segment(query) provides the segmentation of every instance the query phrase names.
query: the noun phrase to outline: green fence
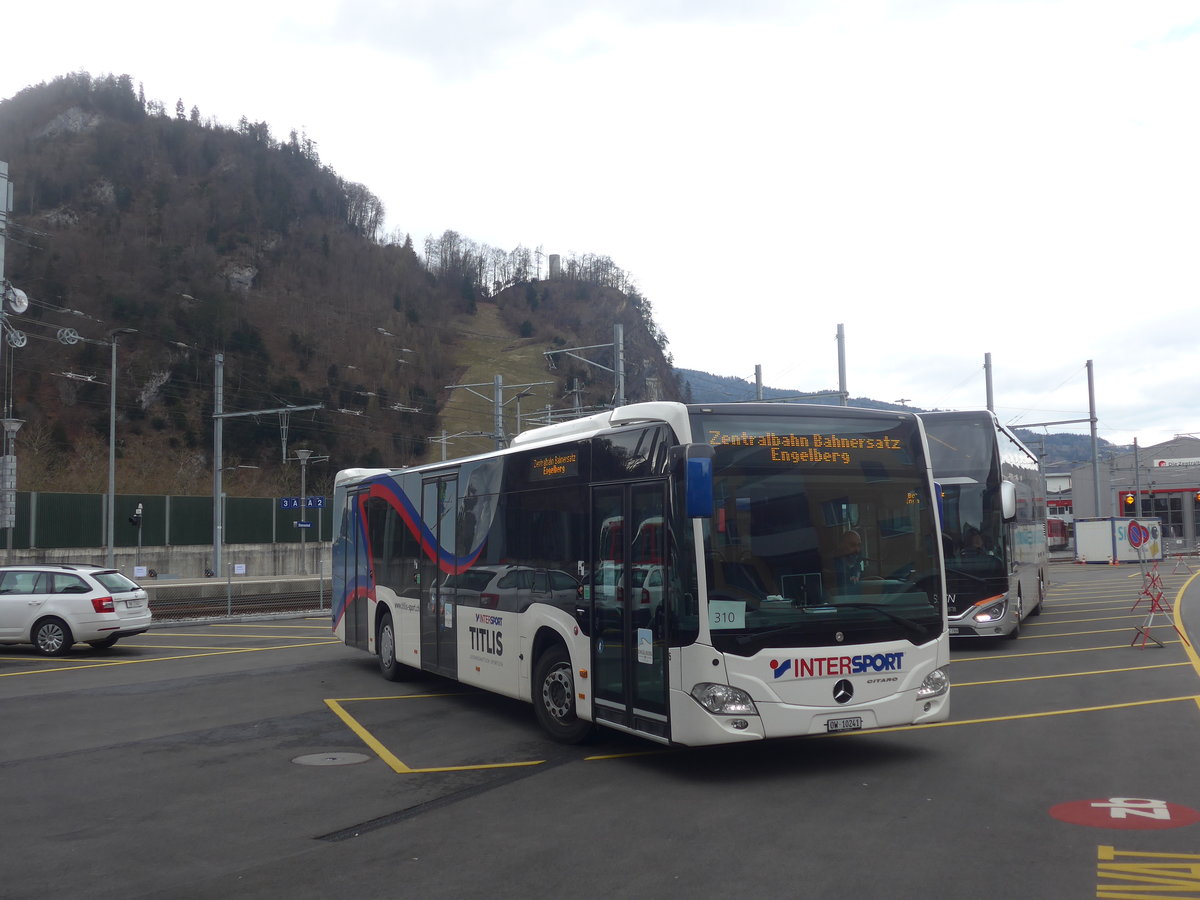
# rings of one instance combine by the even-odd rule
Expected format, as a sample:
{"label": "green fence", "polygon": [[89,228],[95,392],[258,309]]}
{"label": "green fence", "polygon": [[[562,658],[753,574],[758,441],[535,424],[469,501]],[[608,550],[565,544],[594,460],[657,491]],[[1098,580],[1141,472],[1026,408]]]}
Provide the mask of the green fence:
{"label": "green fence", "polygon": [[[10,532],[13,549],[48,549],[106,546],[106,495],[44,492],[17,492],[16,525]],[[140,530],[131,521],[140,503],[142,509],[140,542],[141,546],[167,546],[204,545],[213,543],[213,501],[211,497],[147,495],[116,495],[114,506],[114,547],[138,547]],[[302,518],[300,510],[281,508],[281,498],[225,498],[225,544],[300,543],[302,530],[294,524]],[[305,532],[305,540],[330,540],[332,532],[331,511],[325,498],[326,508],[305,509],[302,520],[313,523]]]}

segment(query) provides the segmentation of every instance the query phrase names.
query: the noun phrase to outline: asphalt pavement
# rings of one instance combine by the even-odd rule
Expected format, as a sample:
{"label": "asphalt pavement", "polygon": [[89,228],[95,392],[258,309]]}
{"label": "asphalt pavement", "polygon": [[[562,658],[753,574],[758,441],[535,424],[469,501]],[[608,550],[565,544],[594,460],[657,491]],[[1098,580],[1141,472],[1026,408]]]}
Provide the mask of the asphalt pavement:
{"label": "asphalt pavement", "polygon": [[583,748],[557,746],[538,730],[530,706],[418,674],[397,684],[383,681],[369,656],[333,641],[326,619],[301,618],[159,626],[104,653],[80,648],[63,660],[38,658],[28,647],[0,647],[0,765],[6,813],[0,823],[5,899],[69,894],[92,898],[323,897],[975,897],[1200,897],[1200,783],[1194,765],[1200,738],[1200,661],[1187,636],[1200,633],[1200,590],[1194,561],[1160,563],[1157,574],[1126,566],[1053,565],[1044,610],[1013,640],[953,643],[951,721],[931,726],[717,748],[670,749],[615,734]]}

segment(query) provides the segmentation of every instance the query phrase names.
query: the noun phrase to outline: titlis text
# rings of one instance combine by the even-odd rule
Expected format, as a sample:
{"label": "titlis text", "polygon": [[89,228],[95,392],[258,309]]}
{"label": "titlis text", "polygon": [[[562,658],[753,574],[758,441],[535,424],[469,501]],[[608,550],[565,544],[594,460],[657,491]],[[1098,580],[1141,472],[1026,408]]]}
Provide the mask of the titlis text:
{"label": "titlis text", "polygon": [[[502,632],[498,629],[493,629],[477,625],[468,627],[471,650],[478,651],[500,658],[503,654]],[[499,617],[476,614],[477,622],[499,625],[502,621]]]}

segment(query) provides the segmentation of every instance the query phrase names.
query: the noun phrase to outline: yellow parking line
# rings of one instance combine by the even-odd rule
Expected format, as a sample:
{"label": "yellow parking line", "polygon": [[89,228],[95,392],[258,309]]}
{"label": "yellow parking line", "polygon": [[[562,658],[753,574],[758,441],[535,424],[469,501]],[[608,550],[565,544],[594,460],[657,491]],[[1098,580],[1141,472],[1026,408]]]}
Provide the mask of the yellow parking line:
{"label": "yellow parking line", "polygon": [[[968,662],[987,662],[995,660],[1004,660],[1017,658],[1043,656],[1112,650],[1130,650],[1131,644],[1121,644],[1104,646],[1053,650],[1025,652],[990,656],[951,658],[951,665]],[[1165,644],[1180,643],[1179,641],[1166,641]]]}
{"label": "yellow parking line", "polygon": [[[312,639],[313,636],[305,636],[290,634],[232,633],[216,633],[200,631],[178,632],[152,631],[142,634],[138,637],[181,637],[200,638],[209,637],[223,639],[235,638],[274,639],[283,640]],[[325,642],[332,643],[342,643],[336,638],[331,636]],[[122,646],[127,642],[122,641]]]}
{"label": "yellow parking line", "polygon": [[1126,614],[1088,618],[1062,619],[1051,622],[1026,622],[1022,624],[1022,629],[1031,628],[1042,628],[1052,625],[1056,626],[1060,625],[1123,620],[1141,620],[1145,618],[1145,612],[1126,610]]}
{"label": "yellow parking line", "polygon": [[885,734],[892,732],[950,727],[965,725],[986,724],[1026,719],[1044,718],[1132,708],[1185,701],[1200,703],[1200,695],[1187,695],[1176,697],[1154,699],[1098,706],[972,719],[948,721],[856,731],[839,732],[832,735],[822,735],[822,737],[841,737],[859,734]]}
{"label": "yellow parking line", "polygon": [[1112,674],[1191,665],[1189,662],[1177,662],[1101,670],[1019,677],[972,682],[953,682],[952,687],[956,689],[969,686],[977,686],[1025,682],[1094,675]]}
{"label": "yellow parking line", "polygon": [[[1024,625],[1021,640],[1023,641],[1027,639],[1031,640],[1104,634],[1121,633],[1130,633],[1129,627],[1081,631],[1046,634],[1026,634]],[[1143,620],[1144,617],[1137,617]]]}
{"label": "yellow parking line", "polygon": [[543,764],[546,760],[538,760],[485,764],[416,768],[409,767],[387,749],[385,745],[351,715],[342,704],[344,703],[383,700],[425,699],[464,695],[469,692],[448,692],[440,693],[401,695],[385,697],[376,697],[325,699],[325,703],[380,759],[398,774],[422,774],[508,768],[533,766]]}
{"label": "yellow parking line", "polygon": [[[1176,599],[1173,609],[1180,610],[1180,614],[1171,616],[1177,631],[1183,639],[1185,650],[1196,674],[1200,677],[1200,655],[1198,655],[1193,642],[1185,629],[1181,610],[1185,592],[1195,579],[1200,576],[1200,572],[1194,572],[1179,589],[1176,595]],[[1200,706],[1200,697],[1196,697],[1196,702]]]}
{"label": "yellow parking line", "polygon": [[328,625],[319,626],[315,625],[282,625],[266,622],[260,622],[256,623],[214,623],[204,627],[223,628],[267,628],[288,629],[333,631]]}
{"label": "yellow parking line", "polygon": [[[225,649],[191,654],[128,660],[110,660],[61,666],[57,668],[8,672],[0,672],[0,678],[27,675],[42,674],[89,669],[192,659],[241,653],[276,651],[299,648],[325,645],[331,643],[340,643],[335,641],[323,641],[314,643],[301,643],[279,647],[261,647]],[[62,657],[46,661],[62,663]]]}

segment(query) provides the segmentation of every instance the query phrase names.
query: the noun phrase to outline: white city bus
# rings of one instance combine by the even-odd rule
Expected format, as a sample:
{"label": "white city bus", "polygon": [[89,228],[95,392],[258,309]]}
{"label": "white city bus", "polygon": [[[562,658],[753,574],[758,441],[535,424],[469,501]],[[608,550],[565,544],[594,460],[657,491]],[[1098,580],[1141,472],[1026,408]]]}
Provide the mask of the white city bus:
{"label": "white city bus", "polygon": [[1048,559],[1045,480],[1036,456],[989,411],[923,413],[934,476],[942,491],[941,508],[950,636],[959,637],[1019,637],[1022,621],[1041,612],[1045,595],[1045,569]]}
{"label": "white city bus", "polygon": [[345,643],[377,655],[383,676],[395,680],[410,666],[533,703],[539,723],[558,741],[579,742],[598,724],[664,743],[697,745],[876,728],[947,719],[949,699],[945,593],[936,504],[921,421],[912,414],[822,406],[751,403],[707,405],[653,401],[521,433],[507,450],[400,470],[346,470],[336,477],[333,561],[334,630]]}

